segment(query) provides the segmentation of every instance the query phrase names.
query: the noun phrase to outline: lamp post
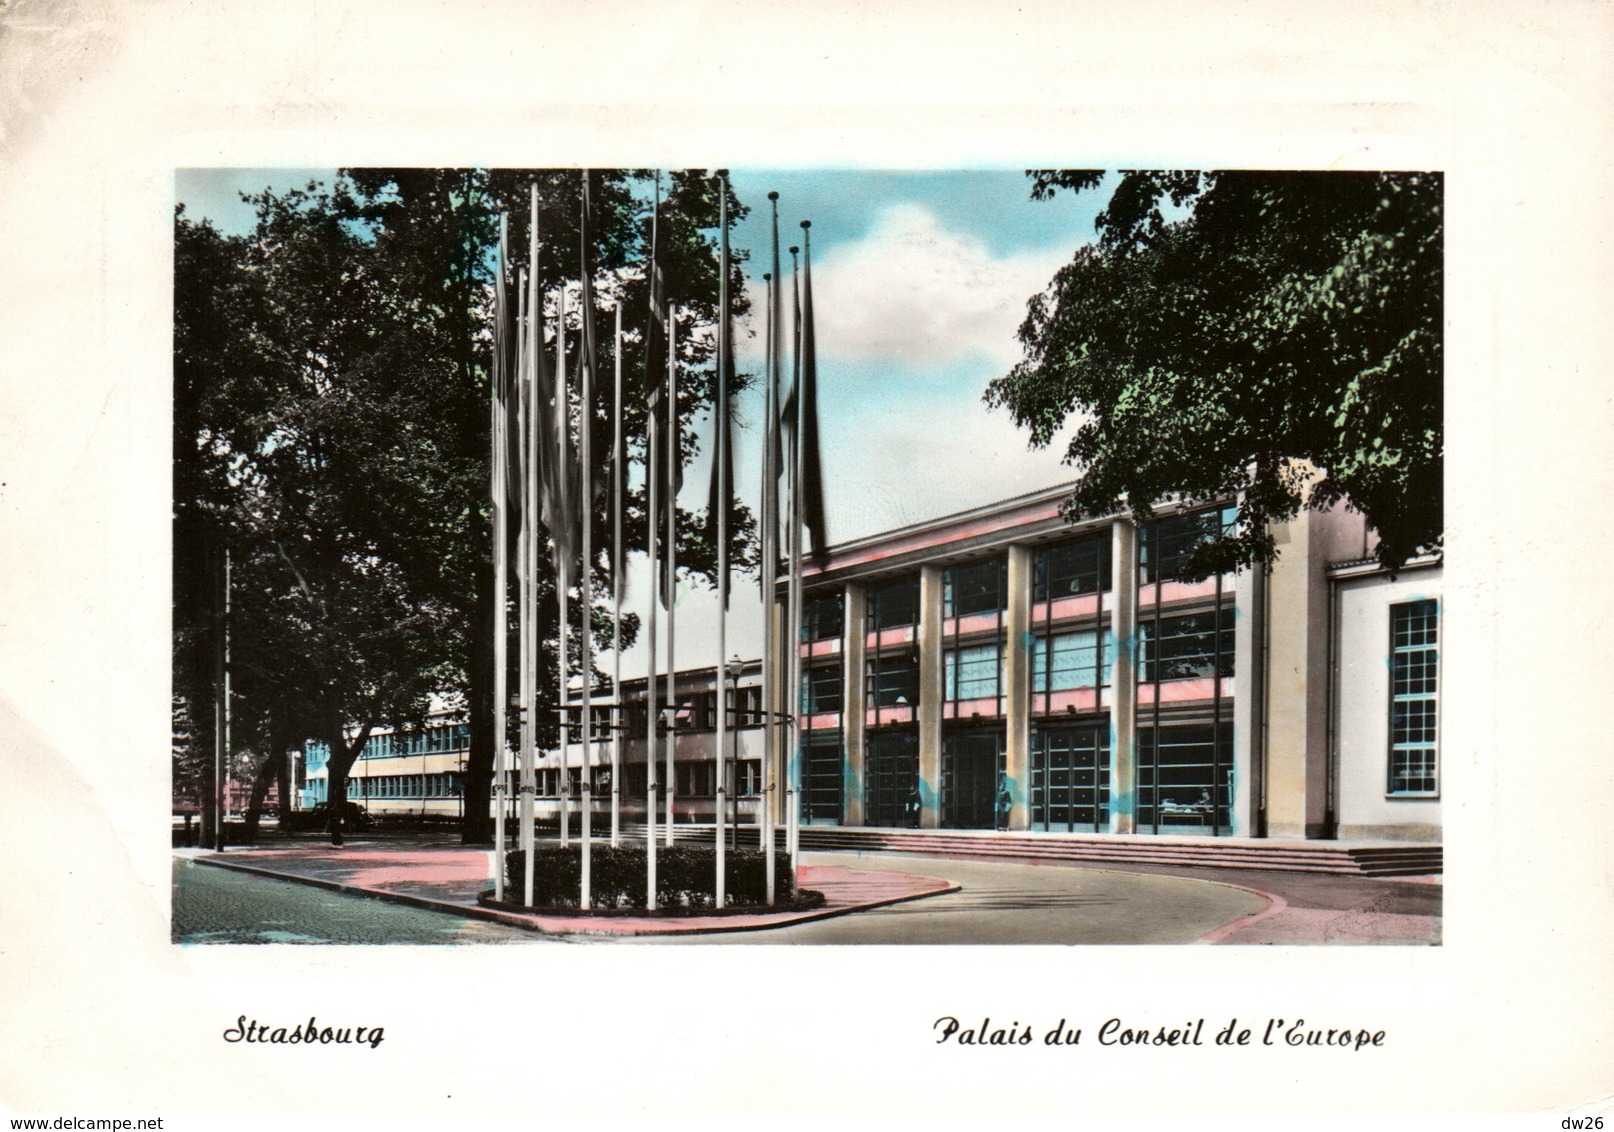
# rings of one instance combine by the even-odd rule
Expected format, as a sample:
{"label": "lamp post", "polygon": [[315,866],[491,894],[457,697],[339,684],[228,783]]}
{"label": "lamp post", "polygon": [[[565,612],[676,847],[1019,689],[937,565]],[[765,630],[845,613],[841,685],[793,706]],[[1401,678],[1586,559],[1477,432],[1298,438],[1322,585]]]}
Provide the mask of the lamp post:
{"label": "lamp post", "polygon": [[728,787],[732,781],[734,788],[726,791],[732,808],[732,823],[728,813],[719,813],[720,826],[718,832],[719,837],[727,834],[731,848],[737,848],[738,804],[738,731],[740,723],[740,705],[738,695],[738,683],[745,664],[736,654],[725,664],[725,686],[721,693],[724,701],[719,708],[732,723],[728,731],[730,747],[727,760],[726,776],[729,781],[720,784]]}

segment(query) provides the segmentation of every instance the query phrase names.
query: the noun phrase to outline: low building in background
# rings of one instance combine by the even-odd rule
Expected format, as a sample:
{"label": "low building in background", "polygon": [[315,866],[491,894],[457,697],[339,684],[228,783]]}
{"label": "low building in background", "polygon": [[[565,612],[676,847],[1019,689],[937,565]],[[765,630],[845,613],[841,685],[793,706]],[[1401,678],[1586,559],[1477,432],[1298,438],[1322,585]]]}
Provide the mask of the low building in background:
{"label": "low building in background", "polygon": [[[376,729],[351,767],[347,783],[347,798],[374,816],[456,820],[463,814],[463,785],[470,744],[470,729],[461,716],[443,711],[430,716],[423,727],[414,729]],[[314,741],[305,744],[300,761],[307,768],[293,776],[303,787],[298,793],[301,808],[310,809],[329,801],[329,749],[326,743]]]}

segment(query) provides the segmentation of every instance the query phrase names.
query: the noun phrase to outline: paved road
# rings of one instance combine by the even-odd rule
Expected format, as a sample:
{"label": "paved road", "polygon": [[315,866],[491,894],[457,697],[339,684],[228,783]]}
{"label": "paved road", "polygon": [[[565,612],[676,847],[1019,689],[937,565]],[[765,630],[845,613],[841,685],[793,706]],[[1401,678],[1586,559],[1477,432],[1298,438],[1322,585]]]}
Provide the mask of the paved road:
{"label": "paved road", "polygon": [[[964,886],[956,893],[755,934],[699,936],[678,940],[683,943],[1021,943],[1026,944],[1189,943],[1255,912],[1263,915],[1221,938],[1227,943],[1434,943],[1440,940],[1442,888],[1437,878],[1390,880],[1219,869],[1163,870],[1129,866],[1102,867],[947,860],[907,855],[804,854],[804,863],[883,869],[947,878]],[[272,879],[240,874],[178,860],[175,871],[175,940],[182,942],[384,943],[543,942],[544,937],[513,928]],[[1239,885],[1276,895],[1273,905]],[[613,941],[636,944],[670,942],[663,938]]]}
{"label": "paved road", "polygon": [[[1060,944],[1195,943],[1204,933],[1268,907],[1265,899],[1243,889],[1196,879],[1103,870],[882,855],[803,854],[804,862],[903,871],[946,878],[963,885],[959,892],[760,933],[751,941],[781,944],[939,944]],[[696,936],[677,943],[735,943],[735,937]]]}
{"label": "paved road", "polygon": [[232,872],[176,858],[174,863],[173,940],[180,943],[437,944],[532,942],[541,938],[518,928],[405,906],[378,899],[330,891],[303,884]]}

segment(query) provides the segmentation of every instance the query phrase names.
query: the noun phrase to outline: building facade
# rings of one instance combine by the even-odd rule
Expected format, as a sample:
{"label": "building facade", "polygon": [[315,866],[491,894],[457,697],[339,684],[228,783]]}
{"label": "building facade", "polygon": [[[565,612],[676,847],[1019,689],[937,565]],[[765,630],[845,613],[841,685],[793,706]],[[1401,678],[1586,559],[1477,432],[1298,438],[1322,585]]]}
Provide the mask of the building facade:
{"label": "building facade", "polygon": [[1441,572],[1438,559],[1418,560],[1391,577],[1370,562],[1371,536],[1360,516],[1343,508],[1302,514],[1273,530],[1281,554],[1270,572],[1247,571],[1183,583],[1171,577],[1189,553],[1233,520],[1232,507],[1164,508],[1142,528],[1123,517],[1069,525],[1058,513],[1068,488],[1060,487],[834,547],[804,578],[800,751],[785,772],[799,789],[802,823],[1145,835],[1438,840],[1441,829],[1438,746],[1438,634]]}
{"label": "building facade", "polygon": [[[1360,516],[1344,508],[1303,513],[1272,530],[1280,554],[1273,567],[1182,582],[1171,577],[1194,549],[1233,521],[1232,507],[1166,507],[1141,528],[1124,516],[1071,524],[1059,515],[1063,486],[831,547],[823,561],[804,568],[800,688],[788,697],[781,682],[764,705],[760,660],[678,672],[669,695],[662,677],[655,744],[659,813],[682,825],[716,820],[716,717],[727,706],[725,790],[731,820],[747,826],[761,819],[765,718],[795,717],[801,730],[793,751],[782,729],[772,817],[784,825],[787,791],[804,826],[1001,830],[1065,834],[1415,841],[1440,841],[1439,672],[1442,569],[1438,555],[1413,560],[1392,577],[1372,560],[1373,538]],[[642,822],[648,777],[646,681],[624,680],[622,713],[614,717],[609,687],[596,688],[593,747],[586,755],[575,740],[580,707],[571,706],[572,744],[537,755],[537,816],[547,826],[576,811],[586,762],[598,834],[609,830],[615,765],[622,823]],[[348,796],[375,814],[451,817],[461,812],[469,727],[444,716],[420,731],[375,733],[351,771]],[[321,751],[306,754],[305,806],[328,797]],[[514,821],[519,776],[509,752],[507,803]],[[772,615],[784,627],[784,585]]]}
{"label": "building facade", "polygon": [[[469,725],[444,712],[429,718],[423,727],[412,729],[380,729],[372,733],[350,770],[347,782],[347,798],[375,816],[457,819],[463,812],[463,784],[470,743]],[[309,809],[329,800],[329,748],[322,742],[309,742],[301,754],[302,772],[294,772],[294,780],[304,784],[299,793],[301,808]]]}

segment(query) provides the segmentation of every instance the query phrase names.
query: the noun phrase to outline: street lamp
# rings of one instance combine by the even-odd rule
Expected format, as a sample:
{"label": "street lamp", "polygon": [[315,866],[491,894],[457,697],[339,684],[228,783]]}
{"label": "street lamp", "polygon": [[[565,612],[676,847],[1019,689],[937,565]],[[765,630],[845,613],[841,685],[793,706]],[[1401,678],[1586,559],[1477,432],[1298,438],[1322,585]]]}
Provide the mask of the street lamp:
{"label": "street lamp", "polygon": [[[728,729],[730,748],[725,786],[731,786],[728,793],[733,820],[728,832],[730,848],[737,848],[738,804],[738,733],[740,721],[740,706],[738,696],[738,682],[744,670],[744,662],[736,654],[725,664],[725,674],[728,687],[723,690],[725,702],[720,707],[731,724]],[[730,814],[721,814],[719,819],[728,823]],[[720,828],[719,836],[726,832]],[[728,706],[733,703],[732,713]]]}

